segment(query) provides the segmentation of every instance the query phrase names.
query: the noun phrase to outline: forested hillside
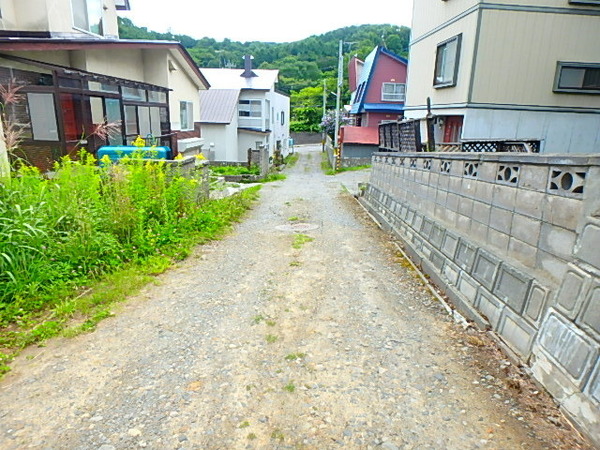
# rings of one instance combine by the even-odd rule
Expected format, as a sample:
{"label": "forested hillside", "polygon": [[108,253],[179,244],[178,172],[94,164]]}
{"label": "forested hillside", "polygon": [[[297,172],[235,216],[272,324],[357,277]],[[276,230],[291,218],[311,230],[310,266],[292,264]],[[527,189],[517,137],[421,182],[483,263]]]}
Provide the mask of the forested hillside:
{"label": "forested hillside", "polygon": [[[250,54],[254,57],[254,66],[258,68],[280,70],[280,75],[278,89],[291,96],[292,112],[292,128],[298,131],[302,129],[317,128],[322,114],[321,110],[323,86],[323,80],[327,81],[327,91],[335,91],[338,60],[338,42],[344,40],[344,71],[350,57],[356,55],[363,60],[377,45],[382,45],[397,54],[407,57],[410,34],[410,28],[391,25],[364,25],[341,28],[321,35],[315,35],[299,41],[284,43],[262,42],[238,42],[227,39],[220,41],[207,37],[196,39],[189,36],[155,32],[143,27],[136,27],[131,20],[126,18],[119,18],[119,30],[121,39],[175,40],[182,43],[200,67],[223,68],[221,67],[243,68],[243,55]],[[334,107],[336,96],[328,95],[328,108]],[[345,88],[342,94],[342,103],[347,102],[350,96]]]}

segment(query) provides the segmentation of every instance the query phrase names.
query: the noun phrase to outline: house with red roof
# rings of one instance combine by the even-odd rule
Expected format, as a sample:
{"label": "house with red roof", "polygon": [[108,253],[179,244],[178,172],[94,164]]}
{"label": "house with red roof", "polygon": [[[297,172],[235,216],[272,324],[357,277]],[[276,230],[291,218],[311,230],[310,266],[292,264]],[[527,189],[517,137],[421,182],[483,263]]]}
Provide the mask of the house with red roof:
{"label": "house with red roof", "polygon": [[351,58],[348,68],[351,97],[349,113],[354,122],[354,126],[342,126],[340,132],[340,142],[342,165],[358,165],[367,164],[373,152],[378,151],[379,141],[379,123],[401,120],[403,116],[406,86],[408,60],[378,45],[363,61],[355,57]]}
{"label": "house with red roof", "polygon": [[350,114],[357,126],[377,128],[381,122],[400,120],[403,116],[406,86],[408,60],[379,45],[362,61],[354,56],[349,63],[349,83],[351,94]]}

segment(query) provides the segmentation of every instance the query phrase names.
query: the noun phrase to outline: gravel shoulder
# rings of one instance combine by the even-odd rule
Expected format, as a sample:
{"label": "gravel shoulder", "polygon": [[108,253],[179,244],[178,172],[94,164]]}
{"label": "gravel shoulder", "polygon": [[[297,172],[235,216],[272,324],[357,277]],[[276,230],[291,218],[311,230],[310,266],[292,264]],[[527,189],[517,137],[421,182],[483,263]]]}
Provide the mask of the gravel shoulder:
{"label": "gravel shoulder", "polygon": [[[258,448],[370,448],[439,449],[590,448],[569,428],[546,397],[521,378],[512,392],[502,378],[515,377],[512,365],[483,338],[454,324],[389,240],[368,218],[347,191],[369,176],[365,171],[326,176],[320,172],[321,154],[317,146],[301,148],[301,159],[288,173],[288,180],[264,185],[258,205],[225,239],[201,247],[190,257],[115,311],[115,316],[102,322],[95,332],[72,339],[54,339],[41,348],[29,348],[14,362],[13,369],[0,384],[0,449],[42,448],[99,449],[152,448],[213,449]],[[280,230],[277,226],[306,223],[317,227],[301,233],[313,239],[299,244],[296,232]]]}

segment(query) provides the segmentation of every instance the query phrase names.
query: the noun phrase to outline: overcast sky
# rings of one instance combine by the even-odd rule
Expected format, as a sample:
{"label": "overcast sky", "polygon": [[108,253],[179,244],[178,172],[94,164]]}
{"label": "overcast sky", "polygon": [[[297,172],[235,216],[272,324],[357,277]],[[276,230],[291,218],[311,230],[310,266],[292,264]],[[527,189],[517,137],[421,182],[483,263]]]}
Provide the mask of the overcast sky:
{"label": "overcast sky", "polygon": [[[175,34],[185,34],[195,38],[209,37],[221,41],[226,37],[234,41],[290,42],[300,40],[315,34],[321,34],[346,26],[368,24],[389,24],[410,26],[413,0],[377,0],[370,2],[355,2],[332,0],[300,0],[294,1],[274,0],[130,0],[131,11],[119,14],[131,19],[135,25],[159,32],[170,31]],[[366,5],[359,9],[356,4]]]}

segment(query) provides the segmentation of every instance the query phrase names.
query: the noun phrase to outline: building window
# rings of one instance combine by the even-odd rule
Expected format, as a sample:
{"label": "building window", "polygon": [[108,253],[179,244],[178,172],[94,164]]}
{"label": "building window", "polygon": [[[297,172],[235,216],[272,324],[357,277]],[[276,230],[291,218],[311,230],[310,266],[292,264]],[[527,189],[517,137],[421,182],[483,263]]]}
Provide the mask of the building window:
{"label": "building window", "polygon": [[27,99],[31,123],[32,137],[34,140],[59,141],[55,106],[54,101],[54,95],[50,93],[27,93]]}
{"label": "building window", "polygon": [[71,0],[73,16],[73,22],[75,27],[82,30],[99,35],[103,35],[103,28],[102,19],[103,11],[102,0]]}
{"label": "building window", "polygon": [[241,99],[239,102],[239,117],[249,117],[260,118],[262,115],[262,104],[261,100]]}
{"label": "building window", "polygon": [[460,50],[462,34],[460,34],[437,45],[435,68],[434,87],[438,88],[455,86],[457,83]]}
{"label": "building window", "polygon": [[180,116],[181,130],[184,131],[188,130],[193,130],[194,123],[193,120],[193,102],[180,101]]}
{"label": "building window", "polygon": [[281,113],[281,125],[285,125],[285,113],[283,110]]}
{"label": "building window", "polygon": [[600,94],[600,63],[578,63],[558,62],[554,87],[554,92],[595,94]]}
{"label": "building window", "polygon": [[382,83],[382,88],[381,101],[401,102],[405,102],[405,84],[399,83]]}

